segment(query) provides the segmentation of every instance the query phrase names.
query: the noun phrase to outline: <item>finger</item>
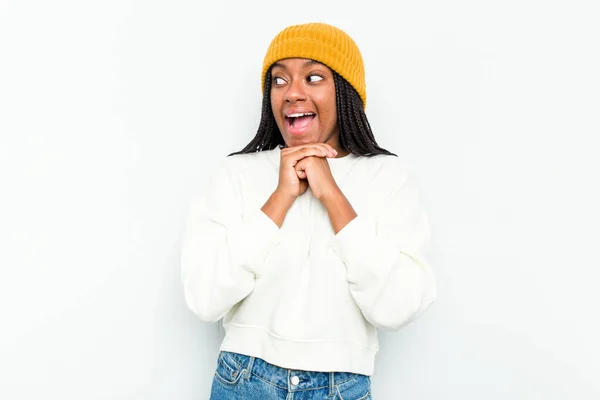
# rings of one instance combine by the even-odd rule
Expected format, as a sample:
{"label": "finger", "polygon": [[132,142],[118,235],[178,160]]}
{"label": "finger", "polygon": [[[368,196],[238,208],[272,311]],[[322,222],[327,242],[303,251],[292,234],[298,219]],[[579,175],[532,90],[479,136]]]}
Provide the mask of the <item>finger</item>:
{"label": "finger", "polygon": [[329,144],[323,143],[319,145],[327,152],[327,157],[333,157],[337,156],[338,152],[331,146]]}
{"label": "finger", "polygon": [[337,155],[337,151],[330,145],[326,143],[318,143],[314,145],[316,145],[325,150],[329,155],[334,157]]}
{"label": "finger", "polygon": [[337,155],[337,151],[331,146],[329,144],[323,143],[317,143],[319,144],[314,144],[326,152],[327,156],[330,157],[334,157]]}
{"label": "finger", "polygon": [[335,157],[338,153],[330,145],[323,143],[312,143],[310,144],[293,147],[287,149],[283,149],[282,154],[295,154],[299,152],[304,152],[304,156],[308,156],[312,155],[319,156],[318,154],[313,153],[314,149],[319,149],[323,154],[320,156],[329,157]]}
{"label": "finger", "polygon": [[282,156],[282,163],[291,166],[295,166],[297,162],[305,158],[313,156],[323,158],[328,156],[321,150],[317,147],[307,147],[305,148],[299,149]]}
{"label": "finger", "polygon": [[290,156],[294,158],[312,156],[318,156],[323,157],[327,156],[328,152],[325,147],[317,144],[312,144],[306,145],[291,148],[286,152],[285,156]]}
{"label": "finger", "polygon": [[304,158],[299,161],[298,161],[294,167],[296,170],[297,171],[301,171],[305,172],[305,171],[310,160],[310,158]]}

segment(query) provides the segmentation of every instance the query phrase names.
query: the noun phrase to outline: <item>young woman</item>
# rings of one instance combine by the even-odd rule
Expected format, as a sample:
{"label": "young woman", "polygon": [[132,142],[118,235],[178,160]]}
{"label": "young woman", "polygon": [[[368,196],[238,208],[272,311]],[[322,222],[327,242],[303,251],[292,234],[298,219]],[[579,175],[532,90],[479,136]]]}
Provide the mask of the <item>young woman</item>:
{"label": "young woman", "polygon": [[366,104],[365,76],[361,53],[352,39],[343,31],[327,24],[313,23],[287,27],[272,40],[264,60],[262,79],[263,96],[262,117],[256,136],[244,149],[224,159],[224,166],[214,173],[209,188],[192,202],[181,253],[183,286],[188,306],[204,321],[213,322],[222,319],[225,330],[212,386],[211,399],[371,399],[370,380],[378,347],[377,328],[397,330],[422,314],[436,298],[436,286],[433,272],[424,255],[430,236],[428,220],[419,201],[418,188],[403,162],[377,144],[364,111]]}

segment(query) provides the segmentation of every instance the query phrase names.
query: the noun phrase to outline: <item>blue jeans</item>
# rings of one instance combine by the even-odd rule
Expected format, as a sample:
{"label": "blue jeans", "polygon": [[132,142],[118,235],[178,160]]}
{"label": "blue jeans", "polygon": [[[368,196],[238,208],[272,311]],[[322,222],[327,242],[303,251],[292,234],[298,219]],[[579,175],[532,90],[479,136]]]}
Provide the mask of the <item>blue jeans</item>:
{"label": "blue jeans", "polygon": [[314,372],[285,369],[268,363],[262,359],[243,355],[236,353],[222,351],[219,355],[215,374],[213,379],[210,400],[251,400],[255,399],[266,400],[307,400],[312,399],[335,400],[371,400],[370,383],[370,377],[365,375],[342,372]]}

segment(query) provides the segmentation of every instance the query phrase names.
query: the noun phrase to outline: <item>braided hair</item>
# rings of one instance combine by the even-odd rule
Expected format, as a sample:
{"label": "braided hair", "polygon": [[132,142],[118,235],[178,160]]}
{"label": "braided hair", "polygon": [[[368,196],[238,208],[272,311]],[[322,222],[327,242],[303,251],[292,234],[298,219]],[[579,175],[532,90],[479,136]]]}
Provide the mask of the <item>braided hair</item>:
{"label": "braided hair", "polygon": [[[336,72],[332,70],[333,74],[336,94],[336,103],[340,145],[352,154],[364,156],[373,156],[378,154],[397,155],[380,147],[376,142],[366,115],[364,111],[363,104],[357,91],[342,77]],[[266,74],[261,117],[257,133],[253,139],[240,151],[228,155],[243,154],[275,149],[279,145],[286,145],[273,115],[270,101],[271,83],[271,68]]]}

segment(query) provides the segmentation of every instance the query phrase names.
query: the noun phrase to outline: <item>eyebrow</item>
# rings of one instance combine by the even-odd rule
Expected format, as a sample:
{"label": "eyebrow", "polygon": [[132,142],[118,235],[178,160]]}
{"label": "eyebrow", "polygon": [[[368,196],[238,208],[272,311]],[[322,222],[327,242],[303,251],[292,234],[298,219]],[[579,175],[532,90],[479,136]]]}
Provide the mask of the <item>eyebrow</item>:
{"label": "eyebrow", "polygon": [[[325,65],[315,60],[309,59],[310,60],[306,60],[303,66],[304,67],[306,67],[310,65],[316,64]],[[285,65],[281,63],[277,62],[275,62],[272,66],[272,68],[278,67],[283,69],[287,69]]]}

